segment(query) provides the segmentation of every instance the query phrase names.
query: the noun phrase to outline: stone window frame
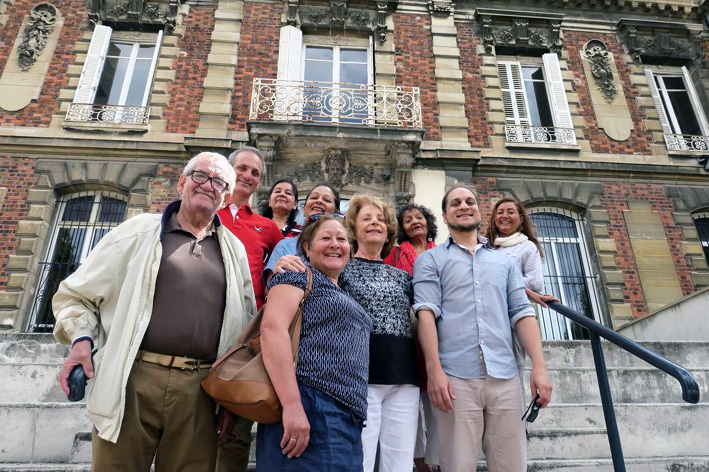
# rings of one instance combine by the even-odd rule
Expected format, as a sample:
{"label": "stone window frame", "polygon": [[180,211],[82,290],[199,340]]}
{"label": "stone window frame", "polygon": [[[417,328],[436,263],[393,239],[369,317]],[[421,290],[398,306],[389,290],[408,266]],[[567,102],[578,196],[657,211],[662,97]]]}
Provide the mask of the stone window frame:
{"label": "stone window frame", "polygon": [[[586,220],[583,212],[574,207],[573,209],[553,205],[548,202],[539,202],[532,206],[527,206],[527,210],[530,216],[537,213],[549,213],[571,218],[575,225],[577,237],[562,241],[560,242],[576,244],[579,249],[581,259],[583,278],[586,282],[586,288],[594,321],[605,325],[603,318],[602,301],[598,295],[598,289],[601,282],[600,274],[594,274],[592,259],[589,249],[589,237],[586,233],[585,226]],[[571,336],[572,332],[570,320],[547,309],[547,314],[562,320],[566,326],[566,335]],[[555,262],[557,277],[564,277],[559,269],[559,263],[555,257]],[[552,293],[551,287],[545,287],[545,292],[559,297],[560,293]],[[540,243],[549,242],[536,231]],[[548,262],[549,255],[545,254],[544,265]],[[539,308],[539,317],[544,313],[544,309]],[[569,305],[561,296],[562,303]],[[564,339],[581,339],[574,337],[568,337]]]}
{"label": "stone window frame", "polygon": [[[694,222],[697,233],[697,236],[704,252],[704,255],[707,261],[707,264],[709,264],[709,210],[705,211],[702,211],[692,214],[692,218]],[[697,220],[706,220],[702,226],[706,225],[706,227],[701,227],[697,225]]]}

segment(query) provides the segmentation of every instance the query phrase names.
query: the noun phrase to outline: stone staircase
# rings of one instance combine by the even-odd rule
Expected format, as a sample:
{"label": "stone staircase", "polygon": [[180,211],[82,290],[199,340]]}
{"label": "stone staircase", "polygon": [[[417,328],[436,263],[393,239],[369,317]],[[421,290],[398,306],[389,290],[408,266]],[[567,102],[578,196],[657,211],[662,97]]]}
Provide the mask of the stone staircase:
{"label": "stone staircase", "polygon": [[[685,472],[709,471],[709,342],[645,342],[646,347],[693,372],[700,386],[701,400],[697,406],[681,402],[681,390],[677,381],[607,342],[604,347],[619,428],[628,471],[656,471]],[[57,377],[67,349],[56,344],[51,335],[0,334],[0,471],[30,472],[35,471],[69,472],[90,470],[90,424],[80,403],[68,403],[58,386]],[[529,471],[584,472],[613,470],[590,346],[588,342],[545,342],[546,357],[554,387],[553,402],[529,428]],[[478,471],[486,470],[481,461]]]}

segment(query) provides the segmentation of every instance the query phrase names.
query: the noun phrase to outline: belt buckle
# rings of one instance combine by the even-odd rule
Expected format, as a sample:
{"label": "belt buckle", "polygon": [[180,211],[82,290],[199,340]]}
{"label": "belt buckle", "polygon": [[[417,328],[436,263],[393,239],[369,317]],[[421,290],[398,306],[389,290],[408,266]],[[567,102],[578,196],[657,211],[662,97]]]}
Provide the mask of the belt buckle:
{"label": "belt buckle", "polygon": [[188,361],[192,364],[188,367],[182,367],[181,370],[185,371],[189,371],[191,372],[196,370],[199,371],[201,366],[201,361],[196,359],[190,359],[190,361]]}

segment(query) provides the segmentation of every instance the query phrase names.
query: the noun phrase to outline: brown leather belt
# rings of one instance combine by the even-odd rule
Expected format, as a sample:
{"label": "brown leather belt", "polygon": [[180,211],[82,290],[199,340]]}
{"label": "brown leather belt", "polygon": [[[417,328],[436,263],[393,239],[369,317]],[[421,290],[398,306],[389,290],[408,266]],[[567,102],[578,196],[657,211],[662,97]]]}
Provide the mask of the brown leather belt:
{"label": "brown leather belt", "polygon": [[139,350],[137,355],[136,360],[171,368],[175,368],[183,370],[191,370],[207,369],[211,368],[212,364],[202,360],[178,356],[174,356],[155,353],[143,350]]}

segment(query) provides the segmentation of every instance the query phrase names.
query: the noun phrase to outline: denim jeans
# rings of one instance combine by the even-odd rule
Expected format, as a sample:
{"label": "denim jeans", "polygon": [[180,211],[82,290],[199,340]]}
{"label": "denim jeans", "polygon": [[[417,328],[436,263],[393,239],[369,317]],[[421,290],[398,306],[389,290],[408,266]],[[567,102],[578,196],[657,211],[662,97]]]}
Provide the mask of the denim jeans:
{"label": "denim jeans", "polygon": [[299,383],[301,399],[306,414],[310,423],[310,441],[304,453],[298,458],[288,459],[281,451],[280,444],[284,430],[282,422],[267,425],[259,424],[257,436],[257,472],[293,472],[297,471],[308,472],[362,472],[363,458],[361,437],[363,421],[355,416],[351,410],[330,396],[318,390]]}

